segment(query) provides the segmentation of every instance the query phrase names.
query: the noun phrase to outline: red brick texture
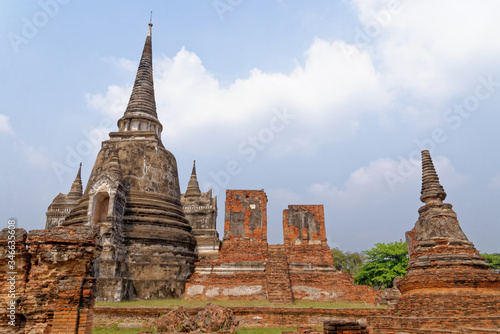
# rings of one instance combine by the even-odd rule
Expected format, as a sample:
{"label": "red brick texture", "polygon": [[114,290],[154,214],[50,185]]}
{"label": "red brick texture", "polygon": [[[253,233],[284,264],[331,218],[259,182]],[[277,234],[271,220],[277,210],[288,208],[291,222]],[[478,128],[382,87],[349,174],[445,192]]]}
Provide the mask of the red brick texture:
{"label": "red brick texture", "polygon": [[[267,307],[235,307],[231,309],[240,323],[239,327],[285,327],[310,326],[322,326],[324,321],[335,319],[340,320],[365,322],[369,316],[385,316],[390,313],[390,309],[337,309],[315,308],[289,308]],[[171,311],[173,308],[152,308],[96,307],[94,311],[95,317],[94,327],[101,323],[105,323],[109,325],[130,322],[142,324],[146,328],[150,328],[150,324],[157,318]],[[188,315],[194,315],[200,311],[202,307],[186,308]]]}
{"label": "red brick texture", "polygon": [[238,190],[227,190],[226,195],[226,213],[224,241],[216,261],[201,261],[197,263],[195,272],[186,284],[185,299],[218,300],[238,299],[251,300],[268,300],[272,303],[290,303],[297,300],[339,301],[377,304],[377,294],[371,287],[354,285],[352,275],[335,269],[331,249],[327,246],[323,205],[290,205],[283,215],[285,245],[267,245],[267,222],[266,213],[267,197],[263,191]]}
{"label": "red brick texture", "polygon": [[[15,327],[8,325],[6,312],[8,300],[6,274],[9,270],[6,255],[2,246],[0,255],[0,292],[1,296],[0,307],[0,333],[68,333],[91,334],[94,298],[95,279],[91,278],[91,262],[96,257],[95,234],[89,229],[82,228],[77,231],[67,228],[58,228],[50,231],[32,231],[28,234],[22,229],[16,229],[16,244],[18,248],[16,254],[16,313]],[[0,234],[0,243],[4,245],[8,236],[8,232],[5,228]]]}
{"label": "red brick texture", "polygon": [[323,205],[290,205],[283,213],[283,226],[289,273],[294,300],[344,301],[349,302],[363,302],[371,304],[376,304],[377,294],[370,286],[356,286],[351,275],[345,272],[336,270],[333,264],[333,257],[332,252],[327,243]]}
{"label": "red brick texture", "polygon": [[413,230],[406,233],[410,257],[407,274],[398,284],[401,293],[392,316],[370,318],[369,322],[375,334],[414,333],[500,333],[500,275],[489,269],[487,264],[461,230],[455,213],[451,209],[451,205],[435,201],[420,208],[420,216]]}
{"label": "red brick texture", "polygon": [[267,242],[267,197],[264,191],[260,190],[226,190],[226,201],[224,235],[224,243],[233,243],[243,240]]}

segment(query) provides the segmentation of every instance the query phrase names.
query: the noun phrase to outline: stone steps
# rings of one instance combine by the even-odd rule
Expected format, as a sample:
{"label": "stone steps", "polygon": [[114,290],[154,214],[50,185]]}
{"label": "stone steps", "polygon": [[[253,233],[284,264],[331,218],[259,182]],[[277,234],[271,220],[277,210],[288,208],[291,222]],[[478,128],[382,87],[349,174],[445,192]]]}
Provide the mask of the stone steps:
{"label": "stone steps", "polygon": [[268,249],[266,267],[267,287],[268,301],[271,303],[293,303],[293,299],[290,280],[288,272],[288,266],[285,249],[284,245],[269,245]]}

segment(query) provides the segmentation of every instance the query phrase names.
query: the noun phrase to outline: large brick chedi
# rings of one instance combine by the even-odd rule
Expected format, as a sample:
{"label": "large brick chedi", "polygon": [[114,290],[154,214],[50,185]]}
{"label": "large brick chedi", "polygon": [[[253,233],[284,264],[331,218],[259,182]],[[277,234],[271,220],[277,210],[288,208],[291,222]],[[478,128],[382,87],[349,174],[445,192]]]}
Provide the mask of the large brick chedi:
{"label": "large brick chedi", "polygon": [[408,274],[397,284],[402,294],[397,302],[394,317],[378,317],[369,319],[375,333],[483,333],[500,328],[500,274],[493,272],[463,232],[451,204],[442,203],[447,196],[440,183],[428,151],[422,151],[423,180],[420,200],[425,204],[419,210],[419,218],[412,230],[406,234],[410,258],[408,266]]}
{"label": "large brick chedi", "polygon": [[196,241],[183,211],[180,200],[181,196],[175,156],[165,148],[161,140],[162,126],[157,117],[152,72],[151,28],[150,24],[132,93],[123,117],[118,122],[118,132],[111,132],[109,140],[103,142],[82,198],[65,219],[63,226],[97,226],[99,230],[99,241],[103,248],[101,256],[94,262],[94,274],[97,279],[97,300],[109,300],[171,298],[182,298],[186,280],[194,271]]}

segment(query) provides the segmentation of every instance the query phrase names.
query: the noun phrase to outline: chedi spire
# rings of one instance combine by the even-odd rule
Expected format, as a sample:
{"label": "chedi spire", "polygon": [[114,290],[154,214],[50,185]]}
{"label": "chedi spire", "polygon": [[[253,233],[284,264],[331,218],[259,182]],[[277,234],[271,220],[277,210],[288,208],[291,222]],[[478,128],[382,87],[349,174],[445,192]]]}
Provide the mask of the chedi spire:
{"label": "chedi spire", "polygon": [[199,184],[197,180],[196,171],[195,161],[194,160],[193,165],[192,173],[188,183],[188,187],[186,192],[184,196],[187,197],[197,197],[201,196],[201,192],[199,186]]}
{"label": "chedi spire", "polygon": [[439,178],[435,170],[430,154],[428,150],[424,150],[422,153],[422,187],[420,200],[426,204],[434,200],[444,201],[447,195],[444,190],[439,181]]}
{"label": "chedi spire", "polygon": [[82,187],[81,173],[82,163],[80,163],[80,166],[76,177],[72,185],[69,193],[68,194],[68,199],[75,200],[81,198],[83,192]]}
{"label": "chedi spire", "polygon": [[118,122],[119,132],[153,131],[159,136],[162,130],[162,126],[159,121],[157,116],[154,89],[152,59],[152,42],[151,33],[152,23],[149,23],[148,33],[146,39],[142,54],[133,88],[126,111],[123,116]]}

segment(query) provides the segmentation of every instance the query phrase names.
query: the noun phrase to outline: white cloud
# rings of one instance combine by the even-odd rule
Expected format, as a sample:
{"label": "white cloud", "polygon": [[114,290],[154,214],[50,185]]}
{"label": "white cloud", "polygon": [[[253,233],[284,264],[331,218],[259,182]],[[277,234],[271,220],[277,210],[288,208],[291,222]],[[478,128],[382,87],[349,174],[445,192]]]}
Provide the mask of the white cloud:
{"label": "white cloud", "polygon": [[30,164],[43,169],[47,169],[50,168],[50,164],[51,162],[49,150],[45,147],[39,147],[27,144],[22,141],[18,141],[15,145],[20,153],[24,160]]}
{"label": "white cloud", "polygon": [[95,109],[100,111],[107,116],[111,118],[116,119],[120,118],[123,114],[128,103],[132,89],[132,86],[126,87],[122,87],[113,85],[108,87],[107,91],[104,95],[99,93],[100,94],[93,94],[87,93],[85,97],[88,106]]}
{"label": "white cloud", "polygon": [[[477,74],[492,68],[492,64],[497,61],[500,50],[500,40],[491,37],[500,27],[496,13],[500,12],[500,2],[492,0],[478,2],[470,0],[456,1],[452,0],[440,1],[423,0],[419,1],[405,0],[398,1],[386,0],[353,0],[352,3],[358,12],[361,25],[360,30],[368,35],[368,45],[373,48],[373,52],[380,61],[380,67],[389,86],[409,92],[414,98],[432,101],[435,105],[459,94],[468,93],[468,89],[474,86],[477,80]],[[400,4],[397,10],[391,10],[391,4]],[[370,32],[378,32],[371,35]]]}
{"label": "white cloud", "polygon": [[[361,207],[369,203],[372,205],[385,203],[388,204],[402,196],[413,196],[418,197],[421,185],[421,169],[420,161],[400,159],[399,161],[391,159],[378,159],[369,163],[368,166],[361,167],[353,172],[342,187],[338,187],[327,182],[311,184],[307,191],[314,197],[319,199],[323,202],[332,204],[336,207],[350,208]],[[450,160],[442,156],[437,156],[433,161],[441,183],[445,189],[456,189],[465,183],[468,178],[456,171]]]}
{"label": "white cloud", "polygon": [[[292,137],[297,142],[306,143],[311,141],[311,133],[320,140],[324,138],[339,137],[357,130],[358,125],[356,117],[365,112],[380,112],[391,97],[381,88],[379,75],[374,68],[367,53],[358,52],[353,62],[348,62],[344,56],[342,49],[345,45],[340,41],[330,43],[317,38],[306,53],[304,62],[289,73],[267,73],[254,68],[246,79],[238,79],[227,87],[222,87],[217,79],[204,68],[201,60],[195,53],[182,49],[172,58],[164,57],[155,62],[155,93],[159,117],[164,127],[163,135],[167,142],[187,146],[194,151],[210,137],[210,144],[202,150],[213,150],[236,142],[267,125],[273,115],[273,110],[286,108],[295,114],[303,130],[302,135]],[[87,102],[89,106],[116,118],[123,113],[130,94],[131,87],[110,86],[105,94],[87,94]],[[282,143],[291,147],[281,147],[280,152],[290,151],[294,145]],[[186,133],[190,134],[190,141],[185,141]],[[232,135],[238,139],[228,140]]]}
{"label": "white cloud", "polygon": [[10,133],[12,132],[12,128],[9,121],[9,117],[2,114],[0,114],[0,133]]}

